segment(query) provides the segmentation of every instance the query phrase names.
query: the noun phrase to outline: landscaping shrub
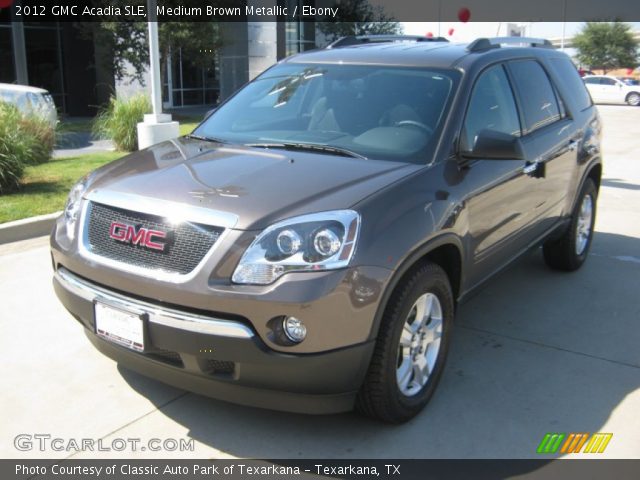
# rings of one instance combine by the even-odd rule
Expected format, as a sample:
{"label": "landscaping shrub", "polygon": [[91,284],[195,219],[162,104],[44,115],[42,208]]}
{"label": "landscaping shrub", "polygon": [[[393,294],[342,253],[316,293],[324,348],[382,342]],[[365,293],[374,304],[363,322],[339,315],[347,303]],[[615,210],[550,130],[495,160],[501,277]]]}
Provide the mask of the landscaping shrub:
{"label": "landscaping shrub", "polygon": [[45,120],[33,115],[24,115],[13,105],[0,101],[0,194],[17,189],[19,185],[25,166],[43,163],[50,159],[55,143],[55,129]]}
{"label": "landscaping shrub", "polygon": [[9,137],[15,137],[15,132],[5,136],[4,131],[0,133],[0,195],[18,189],[24,170],[24,165],[20,159],[18,154],[11,147],[20,142],[15,139]]}
{"label": "landscaping shrub", "polygon": [[146,95],[139,94],[128,98],[117,98],[112,96],[109,102],[99,113],[93,125],[94,134],[102,138],[107,138],[112,140],[118,150],[129,151],[137,150],[137,124],[143,121],[144,114],[151,112],[152,108],[149,100]]}
{"label": "landscaping shrub", "polygon": [[43,163],[50,160],[56,143],[56,131],[47,120],[38,116],[21,117],[18,129],[21,133],[21,135],[32,140],[31,145],[30,154],[25,159],[25,163],[30,165]]}

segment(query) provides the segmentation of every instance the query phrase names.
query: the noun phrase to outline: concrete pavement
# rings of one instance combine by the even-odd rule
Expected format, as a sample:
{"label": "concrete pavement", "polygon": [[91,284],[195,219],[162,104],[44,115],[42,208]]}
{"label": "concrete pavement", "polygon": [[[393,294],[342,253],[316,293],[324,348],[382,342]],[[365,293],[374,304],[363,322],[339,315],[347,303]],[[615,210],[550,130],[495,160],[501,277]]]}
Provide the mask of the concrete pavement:
{"label": "concrete pavement", "polygon": [[[46,238],[0,246],[0,344],[4,387],[0,399],[3,420],[0,430],[0,456],[7,458],[182,457],[335,458],[538,458],[536,447],[546,432],[610,432],[614,435],[602,458],[640,458],[640,307],[638,292],[640,273],[640,143],[640,108],[603,105],[600,109],[605,123],[605,169],[591,258],[579,272],[568,275],[547,270],[539,252],[533,252],[495,280],[460,309],[448,365],[432,402],[420,416],[404,426],[388,426],[351,414],[317,417],[274,412],[227,404],[175,389],[120,368],[92,348],[78,325],[57,301],[51,287],[51,270]],[[65,439],[103,439],[106,445],[119,438],[140,438],[143,444],[152,438],[194,439],[194,452],[155,452],[126,449],[122,452],[18,451],[13,444],[15,435],[45,433]]]}
{"label": "concrete pavement", "polygon": [[115,149],[113,142],[107,139],[96,139],[91,132],[78,131],[80,132],[65,132],[61,134],[53,154],[53,158],[60,158],[73,157],[93,153],[114,151]]}

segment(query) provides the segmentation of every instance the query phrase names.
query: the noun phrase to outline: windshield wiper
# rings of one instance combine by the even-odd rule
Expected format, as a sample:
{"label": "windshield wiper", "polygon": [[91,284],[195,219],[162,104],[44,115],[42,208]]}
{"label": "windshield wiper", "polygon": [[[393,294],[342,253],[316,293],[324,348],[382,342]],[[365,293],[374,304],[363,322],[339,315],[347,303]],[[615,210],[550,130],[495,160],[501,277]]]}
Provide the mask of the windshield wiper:
{"label": "windshield wiper", "polygon": [[246,146],[256,148],[276,148],[288,150],[308,151],[312,151],[328,153],[349,157],[363,159],[367,159],[367,157],[347,149],[331,146],[319,144],[295,143],[249,143],[244,145]]}
{"label": "windshield wiper", "polygon": [[191,134],[186,135],[186,137],[190,139],[194,139],[204,141],[218,143],[222,144],[226,143],[226,142],[220,139],[213,137],[209,137]]}

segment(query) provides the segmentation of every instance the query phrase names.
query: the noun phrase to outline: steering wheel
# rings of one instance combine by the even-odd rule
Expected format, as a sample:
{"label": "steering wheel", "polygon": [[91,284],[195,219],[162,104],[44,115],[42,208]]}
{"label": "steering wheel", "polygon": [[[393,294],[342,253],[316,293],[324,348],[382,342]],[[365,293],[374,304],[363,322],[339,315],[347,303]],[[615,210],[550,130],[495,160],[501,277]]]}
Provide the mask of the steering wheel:
{"label": "steering wheel", "polygon": [[434,133],[432,128],[425,124],[421,122],[412,120],[403,120],[398,122],[397,123],[396,121],[395,126],[411,126],[416,127],[424,131],[430,135]]}

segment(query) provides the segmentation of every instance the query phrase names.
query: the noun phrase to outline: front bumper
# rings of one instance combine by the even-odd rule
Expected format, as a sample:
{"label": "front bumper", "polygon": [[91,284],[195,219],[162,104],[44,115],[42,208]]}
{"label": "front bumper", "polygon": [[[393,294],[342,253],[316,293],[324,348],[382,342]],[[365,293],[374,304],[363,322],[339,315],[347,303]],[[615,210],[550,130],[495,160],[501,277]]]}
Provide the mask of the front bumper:
{"label": "front bumper", "polygon": [[[367,369],[374,345],[372,340],[319,353],[286,353],[274,350],[266,344],[250,323],[231,318],[221,318],[131,296],[94,283],[72,273],[59,265],[54,275],[54,288],[61,302],[84,325],[86,334],[99,351],[131,369],[174,386],[219,399],[252,406],[305,413],[331,413],[350,410]],[[144,354],[108,342],[95,334],[94,317],[94,304],[96,300],[147,314],[147,343]]]}

